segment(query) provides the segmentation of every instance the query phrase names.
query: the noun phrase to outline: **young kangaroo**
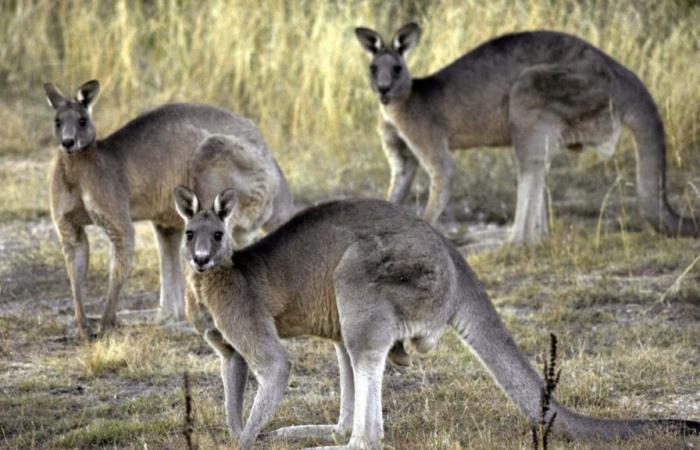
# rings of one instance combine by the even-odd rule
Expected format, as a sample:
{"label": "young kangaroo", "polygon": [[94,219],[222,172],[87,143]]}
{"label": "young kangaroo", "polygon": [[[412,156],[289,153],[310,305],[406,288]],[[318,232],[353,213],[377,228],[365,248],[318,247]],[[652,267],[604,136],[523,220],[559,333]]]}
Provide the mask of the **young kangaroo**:
{"label": "young kangaroo", "polygon": [[115,324],[118,296],[129,271],[134,241],[133,220],[152,220],[160,251],[160,317],[182,319],[184,284],[179,253],[183,224],[173,205],[173,188],[182,183],[192,185],[203,200],[211,201],[215,194],[226,188],[235,188],[242,200],[237,211],[235,235],[241,240],[261,226],[269,231],[292,215],[293,205],[285,180],[254,123],[217,107],[193,104],[170,104],[142,114],[106,138],[98,141],[90,112],[99,92],[99,83],[93,80],[81,85],[75,98],[67,98],[51,82],[43,85],[49,102],[55,111],[55,135],[61,149],[54,158],[50,174],[51,214],[60,238],[73,294],[76,322],[82,335],[87,336],[87,326],[82,304],[89,257],[88,242],[83,227],[92,223],[104,229],[111,243],[110,278],[101,324],[103,328]]}
{"label": "young kangaroo", "polygon": [[407,194],[419,163],[430,176],[430,192],[424,218],[434,225],[448,202],[450,182],[455,165],[450,149],[490,146],[513,146],[519,170],[516,211],[512,235],[514,241],[537,242],[548,231],[545,179],[550,157],[561,148],[580,149],[584,145],[596,146],[603,155],[612,155],[623,124],[632,129],[637,145],[637,190],[643,216],[658,230],[667,234],[688,236],[698,234],[698,223],[678,216],[667,202],[664,127],[652,97],[638,77],[612,58],[586,42],[564,33],[543,31],[508,34],[486,42],[430,76],[411,79],[404,57],[419,42],[419,26],[411,22],[399,29],[388,46],[377,32],[363,27],[354,29],[359,42],[371,57],[370,84],[379,97],[381,113],[380,132],[391,171],[391,182],[387,197],[391,202],[400,202]]}
{"label": "young kangaroo", "polygon": [[[274,412],[287,385],[290,368],[289,355],[279,339],[305,335],[320,336],[334,341],[340,368],[340,415],[337,424],[284,427],[271,434],[284,438],[350,436],[349,445],[340,448],[381,448],[383,430],[381,388],[385,359],[394,342],[410,338],[419,352],[426,352],[435,346],[448,325],[454,327],[466,344],[473,349],[504,392],[533,420],[539,419],[542,382],[503,325],[483,287],[455,247],[427,223],[392,204],[378,200],[335,201],[307,209],[253,245],[234,253],[226,237],[226,223],[235,205],[235,192],[228,190],[216,197],[213,208],[203,209],[195,194],[182,186],[176,190],[177,209],[186,221],[185,256],[192,268],[190,281],[199,301],[205,303],[216,325],[204,335],[220,356],[228,427],[244,448],[250,447]],[[547,417],[556,412],[555,429],[574,437],[585,439],[623,438],[662,427],[688,433],[700,430],[699,422],[679,420],[607,420],[578,415],[554,401]],[[259,385],[245,428],[242,421],[243,395],[248,369],[252,370]]]}

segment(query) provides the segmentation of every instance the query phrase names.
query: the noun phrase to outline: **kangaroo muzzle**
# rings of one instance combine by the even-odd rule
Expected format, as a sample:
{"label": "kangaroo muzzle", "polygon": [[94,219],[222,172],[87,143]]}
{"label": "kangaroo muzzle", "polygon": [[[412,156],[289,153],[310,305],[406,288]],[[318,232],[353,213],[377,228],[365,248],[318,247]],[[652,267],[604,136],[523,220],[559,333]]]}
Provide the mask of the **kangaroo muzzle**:
{"label": "kangaroo muzzle", "polygon": [[211,245],[208,240],[200,239],[195,244],[190,262],[191,266],[197,271],[202,272],[212,267],[213,265],[213,259],[211,249]]}
{"label": "kangaroo muzzle", "polygon": [[77,137],[77,131],[75,127],[69,125],[65,125],[61,131],[60,145],[63,150],[70,154],[77,150],[79,147],[79,143]]}

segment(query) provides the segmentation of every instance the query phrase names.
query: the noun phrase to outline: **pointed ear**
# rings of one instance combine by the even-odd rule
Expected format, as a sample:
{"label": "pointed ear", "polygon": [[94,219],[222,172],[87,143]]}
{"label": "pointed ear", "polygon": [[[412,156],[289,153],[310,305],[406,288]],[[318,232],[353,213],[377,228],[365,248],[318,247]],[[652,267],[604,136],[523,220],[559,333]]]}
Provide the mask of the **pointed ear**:
{"label": "pointed ear", "polygon": [[92,80],[87,82],[80,86],[76,94],[76,98],[86,109],[90,110],[92,106],[95,102],[99,93],[100,89],[100,83],[96,80]]}
{"label": "pointed ear", "polygon": [[420,34],[420,28],[417,24],[412,22],[405,25],[396,32],[392,41],[392,46],[400,55],[405,57],[406,54],[415,47],[419,40]]}
{"label": "pointed ear", "polygon": [[176,206],[176,210],[185,221],[191,219],[199,210],[199,201],[195,193],[186,187],[182,186],[177,186],[174,191]]}
{"label": "pointed ear", "polygon": [[361,27],[355,28],[355,33],[358,40],[365,51],[372,55],[376,55],[379,51],[385,47],[382,37],[375,31],[367,28]]}
{"label": "pointed ear", "polygon": [[237,199],[237,195],[234,189],[227,189],[217,195],[214,201],[214,211],[220,219],[220,220],[224,221],[228,219],[232,213],[236,205]]}
{"label": "pointed ear", "polygon": [[53,109],[57,109],[67,103],[67,99],[59,89],[52,83],[45,83],[43,86],[49,104]]}

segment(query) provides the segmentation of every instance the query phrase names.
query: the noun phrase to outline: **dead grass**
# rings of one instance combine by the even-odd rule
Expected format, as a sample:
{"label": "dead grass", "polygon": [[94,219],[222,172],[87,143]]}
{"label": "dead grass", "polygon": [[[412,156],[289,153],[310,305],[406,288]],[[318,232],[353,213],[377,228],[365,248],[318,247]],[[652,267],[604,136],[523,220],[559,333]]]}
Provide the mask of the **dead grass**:
{"label": "dead grass", "polygon": [[[700,9],[686,2],[547,1],[543,0],[482,2],[454,0],[397,2],[390,7],[374,0],[333,3],[317,0],[302,2],[213,0],[205,4],[164,0],[146,3],[130,0],[82,2],[78,1],[18,0],[0,5],[0,143],[0,154],[16,154],[38,149],[51,138],[51,113],[41,93],[41,83],[52,79],[70,93],[83,81],[99,77],[104,91],[95,111],[99,134],[106,135],[141,111],[167,101],[197,101],[220,105],[252,118],[259,123],[297,195],[313,201],[333,193],[376,195],[387,187],[388,173],[375,128],[379,110],[366,80],[366,58],[356,42],[351,28],[361,24],[389,32],[407,20],[417,20],[424,28],[423,39],[408,63],[418,77],[440,68],[483,41],[506,32],[543,28],[567,31],[589,40],[635,71],[651,90],[662,112],[668,136],[670,166],[674,190],[692,205],[699,196],[690,185],[700,186],[697,176],[700,87],[700,75],[693,65],[699,58],[697,25]],[[497,220],[511,218],[515,176],[510,151],[481,151],[460,154],[461,177],[456,186],[468,198],[471,208]],[[591,156],[562,158],[566,167],[575,166],[573,181],[569,172],[553,178],[555,200],[565,195],[568,188],[597,191],[601,199],[606,186],[615,178],[614,167]],[[630,139],[624,139],[621,148],[622,168],[633,169]],[[633,180],[626,171],[625,182]]]}

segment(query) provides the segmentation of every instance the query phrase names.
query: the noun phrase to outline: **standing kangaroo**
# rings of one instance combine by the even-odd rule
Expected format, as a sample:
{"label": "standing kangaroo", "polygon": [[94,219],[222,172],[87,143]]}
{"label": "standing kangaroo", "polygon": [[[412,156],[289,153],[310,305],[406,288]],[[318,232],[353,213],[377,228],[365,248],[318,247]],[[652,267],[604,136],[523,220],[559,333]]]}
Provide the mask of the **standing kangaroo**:
{"label": "standing kangaroo", "polygon": [[[203,209],[194,192],[180,186],[175,193],[177,208],[187,223],[183,250],[192,268],[189,281],[195,294],[212,314],[215,327],[205,331],[205,338],[220,355],[227,421],[230,431],[245,449],[251,446],[272,415],[286,389],[290,368],[289,355],[279,339],[312,334],[334,341],[340,369],[340,416],[337,424],[284,427],[271,434],[285,438],[351,436],[347,446],[331,448],[381,448],[383,429],[381,397],[382,377],[387,354],[396,341],[410,338],[419,352],[426,352],[435,346],[449,324],[476,353],[501,388],[533,421],[539,418],[542,382],[505,328],[484,289],[457,249],[429,224],[390,203],[377,200],[336,201],[309,208],[253,245],[234,253],[224,231],[236,201],[234,192],[228,189],[216,197],[213,208]],[[576,438],[591,439],[623,438],[663,427],[689,433],[700,430],[700,422],[678,420],[605,420],[579,415],[553,401],[547,419],[556,412],[555,429]],[[245,428],[242,422],[243,393],[249,367],[259,383]]]}
{"label": "standing kangaroo", "polygon": [[217,107],[193,104],[170,104],[142,114],[106,138],[98,141],[90,112],[99,92],[99,83],[94,80],[81,85],[75,98],[65,97],[54,84],[43,85],[49,102],[55,111],[55,135],[61,149],[54,158],[50,174],[51,214],[60,238],[72,290],[76,321],[81,335],[87,336],[87,325],[83,309],[84,287],[88,268],[89,250],[84,227],[92,223],[104,229],[111,243],[110,274],[105,306],[101,321],[102,329],[115,324],[118,297],[129,272],[134,242],[133,220],[149,220],[153,222],[160,252],[160,318],[182,319],[184,311],[184,283],[179,253],[183,224],[173,205],[173,189],[181,183],[193,186],[202,199],[209,201],[222,189],[235,188],[241,195],[240,208],[235,212],[237,228],[232,232],[241,240],[261,226],[269,231],[292,215],[292,200],[284,178],[254,123]]}
{"label": "standing kangaroo", "polygon": [[448,202],[450,182],[455,166],[450,149],[513,145],[518,167],[517,205],[512,235],[514,241],[537,242],[548,230],[545,178],[551,156],[561,148],[580,149],[584,145],[596,146],[602,154],[612,155],[623,124],[632,130],[637,146],[637,190],[643,216],[658,230],[667,234],[688,236],[698,234],[698,224],[675,213],[667,201],[664,127],[652,97],[638,77],[612,58],[584,41],[563,33],[543,31],[508,34],[486,42],[429,77],[411,79],[404,57],[418,43],[420,32],[418,25],[411,23],[399,28],[389,46],[373,29],[355,28],[358,40],[371,57],[369,82],[381,101],[380,135],[391,170],[391,181],[387,197],[392,202],[401,202],[408,193],[419,163],[430,176],[430,192],[424,218],[434,225]]}

